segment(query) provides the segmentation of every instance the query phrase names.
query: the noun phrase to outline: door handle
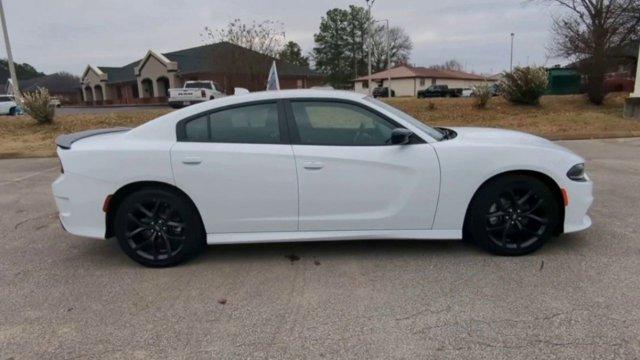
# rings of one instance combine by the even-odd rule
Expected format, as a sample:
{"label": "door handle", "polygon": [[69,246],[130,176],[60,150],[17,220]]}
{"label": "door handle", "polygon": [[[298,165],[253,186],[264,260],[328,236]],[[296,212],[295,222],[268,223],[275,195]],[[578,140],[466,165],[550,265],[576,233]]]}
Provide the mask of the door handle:
{"label": "door handle", "polygon": [[196,165],[201,163],[202,161],[203,160],[199,157],[196,157],[192,156],[190,157],[184,157],[182,161],[183,164],[192,165]]}
{"label": "door handle", "polygon": [[318,170],[323,168],[324,166],[325,165],[321,162],[313,161],[305,161],[304,163],[303,161],[303,166],[305,169],[312,170]]}

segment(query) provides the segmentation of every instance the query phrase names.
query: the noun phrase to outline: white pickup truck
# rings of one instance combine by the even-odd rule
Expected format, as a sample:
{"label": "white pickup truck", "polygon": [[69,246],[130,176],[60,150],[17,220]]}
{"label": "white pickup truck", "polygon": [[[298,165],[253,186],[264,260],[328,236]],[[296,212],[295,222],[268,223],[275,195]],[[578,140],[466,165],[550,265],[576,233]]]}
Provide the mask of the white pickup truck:
{"label": "white pickup truck", "polygon": [[168,101],[170,106],[174,108],[178,108],[206,101],[225,96],[220,85],[213,81],[204,81],[186,81],[182,88],[175,88],[169,89],[169,97]]}

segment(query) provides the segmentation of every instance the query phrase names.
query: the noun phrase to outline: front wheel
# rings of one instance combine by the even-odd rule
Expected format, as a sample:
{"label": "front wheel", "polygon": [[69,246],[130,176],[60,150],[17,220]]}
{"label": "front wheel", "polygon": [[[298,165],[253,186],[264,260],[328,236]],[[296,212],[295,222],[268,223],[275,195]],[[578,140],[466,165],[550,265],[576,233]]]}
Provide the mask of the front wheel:
{"label": "front wheel", "polygon": [[199,216],[194,206],[188,201],[178,194],[164,189],[149,188],[141,190],[130,195],[124,199],[117,209],[115,220],[115,233],[121,248],[130,258],[143,265],[151,267],[166,267],[178,264],[197,254],[202,248],[205,243],[205,233]]}
{"label": "front wheel", "polygon": [[16,107],[12,107],[9,111],[9,115],[11,116],[15,116],[17,113],[17,109]]}
{"label": "front wheel", "polygon": [[534,177],[523,175],[508,175],[493,180],[482,187],[472,201],[465,226],[466,230],[477,244],[490,252],[501,255],[510,255],[514,256],[528,254],[540,248],[553,234],[558,225],[560,212],[560,207],[551,190],[544,182]]}

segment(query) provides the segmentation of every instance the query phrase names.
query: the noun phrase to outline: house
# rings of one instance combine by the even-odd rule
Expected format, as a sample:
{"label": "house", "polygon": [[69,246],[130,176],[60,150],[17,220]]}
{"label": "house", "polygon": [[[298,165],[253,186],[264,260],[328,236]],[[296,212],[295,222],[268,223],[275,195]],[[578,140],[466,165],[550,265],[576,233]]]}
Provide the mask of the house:
{"label": "house", "polygon": [[[606,69],[604,84],[605,93],[614,92],[632,92],[634,88],[635,77],[638,64],[638,49],[640,46],[640,40],[628,42],[611,50],[607,56],[605,65]],[[588,68],[590,60],[591,59],[587,58],[570,64],[565,67],[571,69],[578,71],[582,74],[582,91],[586,87]]]}
{"label": "house", "polygon": [[389,77],[391,80],[391,89],[395,92],[396,96],[417,96],[417,92],[432,85],[446,85],[457,88],[469,88],[476,85],[488,82],[495,83],[495,79],[486,78],[483,76],[460,71],[432,69],[424,67],[413,67],[405,65],[372,74],[371,77],[367,76],[360,77],[354,80],[354,91],[367,94],[369,85],[374,87],[381,86],[388,87]]}
{"label": "house", "polygon": [[[196,80],[212,80],[221,85],[228,94],[232,94],[235,87],[242,87],[254,91],[265,89],[269,68],[275,59],[259,53],[228,42],[222,42],[172,52],[162,53],[149,49],[144,57],[121,67],[111,67],[88,65],[80,78],[83,98],[86,104],[115,104],[160,103],[166,102],[169,88],[181,87],[185,81]],[[276,60],[280,84],[282,89],[299,88],[307,88],[323,84],[323,76],[307,67],[299,66]]]}

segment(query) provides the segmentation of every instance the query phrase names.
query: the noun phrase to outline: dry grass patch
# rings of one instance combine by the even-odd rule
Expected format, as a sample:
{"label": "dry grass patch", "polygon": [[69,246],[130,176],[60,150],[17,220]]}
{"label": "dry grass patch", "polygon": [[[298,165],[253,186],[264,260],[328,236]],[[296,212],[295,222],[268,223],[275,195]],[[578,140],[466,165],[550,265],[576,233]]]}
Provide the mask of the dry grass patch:
{"label": "dry grass patch", "polygon": [[117,127],[119,126],[134,127],[170,111],[171,110],[146,110],[127,112],[120,112],[105,114],[89,114],[57,115],[54,124],[39,124],[28,116],[6,117],[0,117],[0,158],[19,157],[34,157],[55,156],[55,139],[58,135],[91,129]]}
{"label": "dry grass patch", "polygon": [[[457,98],[453,99],[431,99],[399,98],[387,100],[389,103],[431,125],[440,126],[473,126],[506,128],[528,132],[552,139],[577,139],[611,137],[625,137],[640,136],[640,121],[626,120],[621,117],[625,94],[613,94],[608,97],[603,106],[590,105],[583,96],[544,96],[539,106],[514,105],[499,97],[493,98],[486,109],[479,109],[474,106],[474,99]],[[54,140],[58,135],[90,129],[124,126],[133,127],[171,111],[172,110],[144,110],[103,114],[90,114],[58,115],[53,124],[38,124],[28,116],[10,117],[0,117],[0,158],[55,156],[55,147]]]}
{"label": "dry grass patch", "polygon": [[431,99],[435,105],[432,110],[428,102],[422,99],[402,98],[386,100],[390,104],[431,125],[442,126],[471,126],[504,128],[524,131],[551,139],[580,139],[614,137],[627,137],[640,136],[640,121],[623,119],[622,114],[624,100],[627,94],[609,94],[603,106],[596,106],[589,103],[583,95],[545,96],[541,98],[541,104],[537,106],[514,105],[499,97],[494,97],[486,109],[479,109],[473,106],[474,99],[459,98],[447,99]]}

